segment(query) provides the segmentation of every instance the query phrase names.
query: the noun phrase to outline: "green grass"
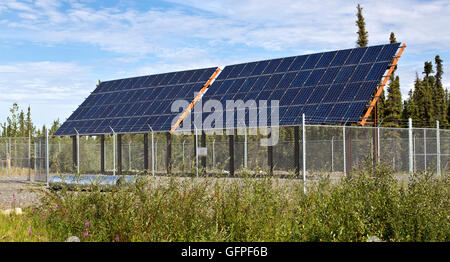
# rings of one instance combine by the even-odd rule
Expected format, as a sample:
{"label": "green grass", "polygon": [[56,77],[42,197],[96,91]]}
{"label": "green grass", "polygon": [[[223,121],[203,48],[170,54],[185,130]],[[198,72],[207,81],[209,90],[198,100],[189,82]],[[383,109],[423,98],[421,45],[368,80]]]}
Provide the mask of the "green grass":
{"label": "green grass", "polygon": [[[338,183],[331,183],[329,179],[323,178],[308,187],[308,192],[304,195],[302,182],[298,180],[282,180],[269,178],[257,179],[215,179],[173,178],[157,183],[154,178],[143,179],[128,187],[115,187],[109,192],[103,192],[95,186],[88,192],[73,191],[65,188],[59,191],[46,193],[40,206],[33,213],[29,208],[24,216],[11,219],[0,218],[0,241],[63,241],[74,234],[84,241],[291,241],[365,241],[370,236],[377,236],[383,241],[450,241],[450,216],[449,181],[445,178],[437,178],[427,173],[417,174],[405,184],[399,183],[388,169],[381,167],[375,170],[367,169],[354,173],[351,179],[343,179]],[[26,232],[30,225],[34,233],[39,229],[40,236]]]}

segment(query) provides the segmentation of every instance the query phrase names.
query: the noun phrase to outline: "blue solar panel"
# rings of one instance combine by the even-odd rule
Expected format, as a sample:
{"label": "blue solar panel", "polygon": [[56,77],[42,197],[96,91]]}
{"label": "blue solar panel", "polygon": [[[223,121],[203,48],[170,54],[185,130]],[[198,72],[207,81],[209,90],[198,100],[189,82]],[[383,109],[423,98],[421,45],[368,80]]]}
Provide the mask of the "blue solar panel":
{"label": "blue solar panel", "polygon": [[[362,114],[376,89],[379,82],[395,54],[400,44],[381,45],[381,46],[358,48],[269,60],[236,65],[226,66],[223,71],[202,98],[204,102],[209,99],[218,99],[225,106],[224,100],[231,97],[235,100],[240,99],[246,101],[251,99],[260,100],[278,100],[280,108],[280,125],[295,125],[301,122],[301,113],[306,114],[306,120],[312,123],[331,123],[354,122],[359,121]],[[236,86],[232,85],[233,80]]]}
{"label": "blue solar panel", "polygon": [[[149,132],[149,123],[154,131],[169,131],[171,127],[171,122],[179,114],[171,112],[171,105],[177,99],[187,99],[191,102],[194,97],[194,92],[198,92],[213,74],[217,68],[200,69],[123,79],[102,82],[55,133],[55,135],[76,135],[77,130],[80,135],[112,133],[110,127],[117,133]],[[240,82],[245,82],[243,78]]]}
{"label": "blue solar panel", "polygon": [[[357,122],[360,118],[386,70],[392,61],[400,44],[392,44],[343,50],[232,65],[225,67],[205,94],[201,100],[216,99],[225,104],[224,100],[278,100],[280,108],[280,124],[285,125],[295,125],[301,123],[301,113],[305,114],[308,121],[315,123],[330,123]],[[194,92],[198,92],[217,68],[202,69],[176,72],[102,82],[58,130],[54,135],[76,135],[75,129],[81,134],[94,134],[111,133],[109,126],[117,132],[148,132],[151,126],[156,131],[170,131],[173,120],[178,114],[171,112],[171,103],[177,99],[187,99],[191,101],[194,96]]]}

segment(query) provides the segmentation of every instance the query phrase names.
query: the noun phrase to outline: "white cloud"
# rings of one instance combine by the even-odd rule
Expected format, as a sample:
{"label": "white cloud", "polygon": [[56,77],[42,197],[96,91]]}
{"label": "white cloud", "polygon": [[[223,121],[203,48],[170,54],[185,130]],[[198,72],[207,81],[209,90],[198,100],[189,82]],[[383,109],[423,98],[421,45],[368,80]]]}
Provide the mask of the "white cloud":
{"label": "white cloud", "polygon": [[[6,119],[9,107],[15,102],[24,107],[30,105],[33,110],[40,113],[33,116],[39,124],[45,123],[57,117],[61,119],[68,117],[73,110],[86,98],[95,86],[96,82],[94,77],[90,78],[90,68],[83,67],[73,63],[67,63],[44,61],[45,62],[22,63],[0,65],[0,94],[0,119]],[[49,106],[60,108],[54,111],[48,109]]]}
{"label": "white cloud", "polygon": [[[117,54],[112,60],[122,64],[126,63],[141,64],[131,67],[122,66],[111,78],[115,78],[208,66],[219,66],[256,59],[273,58],[278,52],[293,55],[353,47],[356,39],[355,14],[358,1],[362,4],[368,32],[370,45],[387,43],[391,31],[395,32],[398,40],[406,43],[408,47],[400,61],[398,73],[401,78],[402,92],[405,97],[412,86],[416,70],[420,75],[424,60],[433,61],[436,54],[440,54],[444,61],[444,82],[449,83],[450,68],[445,62],[450,59],[450,25],[450,5],[448,1],[399,0],[387,5],[383,1],[369,0],[354,1],[282,0],[275,1],[241,0],[224,1],[172,0],[176,7],[156,8],[151,6],[146,10],[138,10],[132,7],[122,9],[117,6],[98,8],[88,6],[88,1],[67,0],[63,1],[50,0],[24,1],[5,0],[0,2],[0,13],[17,14],[17,19],[0,17],[0,41],[28,41],[45,45],[52,44],[83,43]],[[81,69],[73,63],[48,64],[24,63],[26,69],[44,74],[29,74],[25,80],[15,80],[17,86],[39,91],[43,99],[64,99],[64,92],[73,92],[58,80],[65,68]],[[88,81],[83,73],[67,74],[72,76],[64,80],[74,88],[84,87],[84,93],[92,89],[94,84]],[[26,99],[27,93],[16,92],[7,94],[9,99]],[[16,64],[0,66],[0,70],[19,70]],[[56,76],[46,74],[39,67],[50,69]],[[36,91],[27,97],[36,99]],[[11,79],[20,73],[9,73]],[[52,86],[51,90],[44,89],[43,86]],[[150,56],[152,63],[146,62]]]}

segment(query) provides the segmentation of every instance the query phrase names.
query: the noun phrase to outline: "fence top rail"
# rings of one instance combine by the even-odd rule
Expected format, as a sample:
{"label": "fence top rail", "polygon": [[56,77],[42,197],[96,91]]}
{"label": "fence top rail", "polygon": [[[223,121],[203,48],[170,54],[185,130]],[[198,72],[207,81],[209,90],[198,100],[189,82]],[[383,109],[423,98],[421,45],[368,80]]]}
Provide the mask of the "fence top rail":
{"label": "fence top rail", "polygon": [[28,140],[30,138],[28,137],[0,137],[0,140],[7,140],[12,139],[10,140],[14,139],[16,140],[19,139],[24,139]]}

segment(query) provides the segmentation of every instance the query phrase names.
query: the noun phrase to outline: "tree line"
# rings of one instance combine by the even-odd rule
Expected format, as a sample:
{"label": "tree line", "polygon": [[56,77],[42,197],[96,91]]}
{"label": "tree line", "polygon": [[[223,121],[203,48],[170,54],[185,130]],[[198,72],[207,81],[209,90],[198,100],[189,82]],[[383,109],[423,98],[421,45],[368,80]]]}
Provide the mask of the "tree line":
{"label": "tree line", "polygon": [[[9,111],[10,115],[9,115],[4,123],[0,123],[0,137],[16,137],[41,136],[45,135],[47,128],[44,124],[42,127],[35,126],[32,120],[31,115],[31,108],[32,107],[28,106],[26,113],[21,109],[17,103],[13,103],[13,104]],[[53,123],[49,130],[50,135],[57,131],[61,124],[59,119],[53,121]]]}

